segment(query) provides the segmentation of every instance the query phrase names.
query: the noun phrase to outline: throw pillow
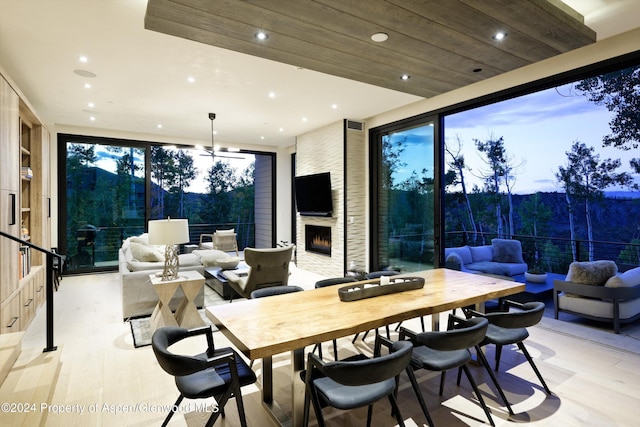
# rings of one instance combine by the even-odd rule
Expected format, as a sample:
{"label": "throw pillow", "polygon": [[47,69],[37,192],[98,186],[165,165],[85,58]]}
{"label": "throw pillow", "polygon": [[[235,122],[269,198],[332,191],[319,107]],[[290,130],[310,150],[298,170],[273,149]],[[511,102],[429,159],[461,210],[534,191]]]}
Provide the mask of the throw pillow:
{"label": "throw pillow", "polygon": [[472,258],[470,250],[468,246],[463,246],[461,247],[455,247],[445,248],[445,259],[453,253],[457,254],[462,259],[462,263],[467,264],[472,263]]}
{"label": "throw pillow", "polygon": [[454,252],[447,256],[445,262],[445,267],[453,270],[462,271],[463,261],[459,254],[458,254]]}
{"label": "throw pillow", "polygon": [[141,244],[147,246],[149,246],[149,237],[148,233],[143,233],[142,235],[138,236],[134,236],[130,237],[130,241],[133,242]]}
{"label": "throw pillow", "polygon": [[607,287],[631,287],[635,286],[640,285],[640,266],[629,270],[623,273],[619,274],[613,276],[608,279],[604,286]]}
{"label": "throw pillow", "polygon": [[489,245],[485,245],[481,246],[470,246],[469,249],[471,253],[473,263],[493,260],[493,247]]}
{"label": "throw pillow", "polygon": [[616,274],[617,270],[617,266],[614,261],[599,260],[601,261],[585,262],[574,262],[570,264],[568,273],[565,280],[571,282],[580,284],[601,286],[604,285],[607,280]]}
{"label": "throw pillow", "polygon": [[496,238],[492,239],[493,255],[493,261],[507,263],[524,263],[522,255],[522,248],[520,240],[504,239],[500,239]]}
{"label": "throw pillow", "polygon": [[150,246],[146,246],[142,244],[131,241],[130,245],[130,249],[132,257],[135,260],[145,262],[164,262],[165,260],[164,256],[159,250],[154,247]]}

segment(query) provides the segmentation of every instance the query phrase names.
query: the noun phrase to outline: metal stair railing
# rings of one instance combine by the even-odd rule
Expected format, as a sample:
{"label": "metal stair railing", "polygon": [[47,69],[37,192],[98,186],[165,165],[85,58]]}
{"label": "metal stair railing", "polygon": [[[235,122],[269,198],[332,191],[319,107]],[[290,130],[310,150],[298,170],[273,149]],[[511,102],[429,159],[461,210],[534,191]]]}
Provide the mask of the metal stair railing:
{"label": "metal stair railing", "polygon": [[46,260],[46,342],[46,346],[43,350],[43,352],[48,352],[57,350],[57,346],[54,345],[54,304],[53,300],[54,290],[54,283],[53,274],[55,274],[53,263],[54,257],[58,258],[59,265],[62,265],[62,256],[49,250],[45,249],[25,240],[16,237],[7,233],[0,231],[0,236],[5,237],[18,243],[24,246],[27,246],[45,254]]}

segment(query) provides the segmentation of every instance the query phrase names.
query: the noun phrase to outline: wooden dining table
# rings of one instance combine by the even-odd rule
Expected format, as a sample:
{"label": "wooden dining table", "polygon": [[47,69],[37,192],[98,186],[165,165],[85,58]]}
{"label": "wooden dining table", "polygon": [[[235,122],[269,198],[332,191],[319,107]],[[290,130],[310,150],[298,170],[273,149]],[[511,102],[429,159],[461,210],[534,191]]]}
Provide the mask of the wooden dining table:
{"label": "wooden dining table", "polygon": [[[485,301],[504,297],[524,291],[526,285],[514,281],[492,276],[479,275],[441,268],[403,274],[394,277],[421,277],[426,280],[423,288],[346,302],[339,299],[338,288],[346,285],[338,285],[275,296],[207,307],[206,314],[216,327],[250,360],[262,359],[262,401],[278,424],[300,426],[302,421],[304,385],[299,376],[299,372],[304,369],[304,347],[359,333],[421,316],[432,315],[432,329],[439,329],[439,314],[456,308],[474,305],[482,312]],[[291,352],[291,415],[287,414],[274,400],[272,356],[284,352]],[[348,285],[358,285],[358,281]]]}

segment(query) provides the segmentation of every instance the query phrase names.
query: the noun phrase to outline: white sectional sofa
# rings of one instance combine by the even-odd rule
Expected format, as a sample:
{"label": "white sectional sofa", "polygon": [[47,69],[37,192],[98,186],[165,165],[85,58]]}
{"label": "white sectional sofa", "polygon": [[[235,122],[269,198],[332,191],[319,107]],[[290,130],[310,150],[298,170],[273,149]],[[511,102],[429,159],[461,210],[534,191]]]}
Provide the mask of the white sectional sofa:
{"label": "white sectional sofa", "polygon": [[[148,234],[127,238],[120,249],[119,254],[119,270],[121,286],[123,318],[125,319],[150,315],[158,302],[158,297],[150,280],[150,274],[162,272],[164,265],[164,247],[148,245]],[[215,266],[218,259],[223,258],[229,258],[229,255],[221,251],[211,250],[204,250],[179,255],[179,271],[186,271],[195,270],[203,275],[205,266]],[[183,294],[179,289],[170,304],[171,310],[176,310]],[[198,307],[202,307],[204,303],[204,291],[201,291],[195,302]]]}
{"label": "white sectional sofa", "polygon": [[521,242],[517,240],[494,238],[491,245],[473,246],[466,246],[445,248],[445,267],[461,271],[476,273],[478,272],[492,274],[508,276],[513,276],[525,273],[528,267],[523,259]]}

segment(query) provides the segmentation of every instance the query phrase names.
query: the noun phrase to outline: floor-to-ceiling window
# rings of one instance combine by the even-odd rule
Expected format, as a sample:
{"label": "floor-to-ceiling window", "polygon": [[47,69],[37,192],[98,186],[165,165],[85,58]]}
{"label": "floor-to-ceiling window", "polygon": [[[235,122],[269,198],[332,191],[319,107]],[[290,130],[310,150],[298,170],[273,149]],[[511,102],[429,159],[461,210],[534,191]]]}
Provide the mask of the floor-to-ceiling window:
{"label": "floor-to-ceiling window", "polygon": [[434,195],[435,166],[434,147],[435,123],[432,118],[424,118],[408,123],[404,123],[388,129],[382,128],[376,129],[370,136],[372,181],[371,192],[371,207],[372,217],[370,270],[390,269],[404,271],[415,271],[433,268],[434,258]]}
{"label": "floor-to-ceiling window", "polygon": [[536,91],[504,99],[444,116],[445,169],[445,246],[490,244],[493,238],[513,238],[522,242],[524,260],[531,266],[546,272],[565,273],[573,261],[614,260],[623,269],[640,263],[640,156],[637,151],[640,140],[640,67],[636,58],[631,65],[626,61],[618,66],[610,66],[539,87]]}
{"label": "floor-to-ceiling window", "polygon": [[67,256],[69,270],[86,270],[117,265],[119,247],[125,236],[143,232],[145,225],[145,160],[146,148],[140,146],[102,145],[71,137],[67,137],[64,143],[65,154],[63,186],[59,189],[64,191],[64,209],[61,216],[61,232],[59,239],[61,248]]}
{"label": "floor-to-ceiling window", "polygon": [[60,204],[59,242],[60,250],[67,255],[67,273],[115,269],[118,264],[118,251],[125,238],[144,233],[148,219],[168,218],[185,218],[189,220],[190,244],[197,244],[201,234],[209,234],[219,229],[236,229],[239,247],[272,247],[275,239],[274,186],[275,155],[271,153],[225,152],[212,152],[186,147],[162,146],[150,143],[60,134],[59,138]]}

